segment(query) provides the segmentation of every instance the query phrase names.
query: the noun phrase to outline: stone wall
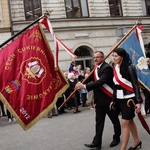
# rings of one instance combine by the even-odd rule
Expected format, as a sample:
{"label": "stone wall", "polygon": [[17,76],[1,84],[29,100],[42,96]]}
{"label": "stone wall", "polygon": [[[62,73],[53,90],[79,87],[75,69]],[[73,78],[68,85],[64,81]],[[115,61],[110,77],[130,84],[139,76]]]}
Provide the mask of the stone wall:
{"label": "stone wall", "polygon": [[10,19],[8,5],[8,1],[6,0],[0,0],[0,44],[7,40],[7,39],[11,37],[10,26]]}
{"label": "stone wall", "polygon": [[90,13],[90,17],[109,17],[110,16],[109,7],[108,0],[100,0],[102,1],[98,0],[88,0],[89,11]]}
{"label": "stone wall", "polygon": [[[48,11],[52,11],[49,18],[56,36],[69,48],[74,52],[78,47],[82,46],[86,46],[90,48],[93,52],[96,50],[102,50],[107,55],[112,48],[117,42],[118,38],[116,34],[116,29],[119,27],[126,27],[128,31],[135,23],[139,17],[142,19],[142,26],[147,30],[143,35],[146,42],[150,42],[148,37],[150,37],[150,26],[149,28],[150,21],[149,17],[143,17],[142,9],[141,0],[122,0],[122,5],[123,17],[110,17],[109,7],[108,0],[88,0],[89,13],[90,17],[88,18],[77,18],[67,19],[66,16],[64,0],[42,0],[42,12]],[[11,0],[11,7],[13,26],[14,33],[19,31],[28,25],[31,21],[25,21],[24,10],[23,0]],[[59,57],[59,64],[61,68],[68,68],[70,63],[73,58],[60,46]],[[52,37],[45,29],[44,31],[52,50],[54,50],[54,42]]]}
{"label": "stone wall", "polygon": [[0,28],[5,28],[10,27],[10,20],[8,8],[8,1],[6,0],[0,0]]}
{"label": "stone wall", "polygon": [[1,0],[0,1],[0,27],[4,26],[3,25],[3,21],[2,10]]}
{"label": "stone wall", "polygon": [[[109,6],[108,0],[88,0],[88,4],[90,17],[110,17]],[[64,0],[43,0],[42,3],[42,5],[43,11],[48,10],[53,10],[53,12],[51,14],[51,18],[66,18],[66,16]],[[122,0],[122,6],[123,16],[143,16],[141,0]]]}
{"label": "stone wall", "polygon": [[10,4],[11,6],[11,13],[12,21],[21,21],[25,20],[24,6],[23,1],[24,0],[11,0]]}
{"label": "stone wall", "polygon": [[122,0],[123,15],[124,16],[143,16],[142,5],[141,0]]}
{"label": "stone wall", "polygon": [[0,44],[1,44],[7,40],[11,37],[11,33],[10,32],[6,32],[4,33],[0,33]]}
{"label": "stone wall", "polygon": [[[50,18],[66,18],[66,16],[64,0],[43,0],[41,1],[42,5],[42,12],[49,11],[51,11],[52,10]],[[90,17],[110,17],[109,7],[108,0],[88,0],[89,13]],[[122,0],[122,7],[123,15],[126,16],[141,16],[143,15],[142,8],[141,0]],[[11,4],[12,20],[14,21],[25,20],[23,0],[11,0]]]}
{"label": "stone wall", "polygon": [[51,14],[50,18],[66,18],[65,6],[64,1],[65,0],[42,0],[42,10],[43,12],[48,11],[52,11]]}

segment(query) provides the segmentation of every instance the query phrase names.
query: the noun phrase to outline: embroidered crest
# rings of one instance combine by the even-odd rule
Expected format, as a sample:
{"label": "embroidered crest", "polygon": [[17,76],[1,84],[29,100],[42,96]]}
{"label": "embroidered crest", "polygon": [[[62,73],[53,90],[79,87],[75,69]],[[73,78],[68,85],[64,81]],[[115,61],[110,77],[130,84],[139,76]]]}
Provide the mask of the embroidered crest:
{"label": "embroidered crest", "polygon": [[13,80],[9,83],[8,84],[5,88],[5,91],[9,94],[13,93],[14,92],[19,89],[20,83],[18,80],[13,81],[15,80]]}
{"label": "embroidered crest", "polygon": [[35,40],[35,42],[37,42],[42,39],[41,32],[40,34],[39,30],[35,30],[29,37],[30,38],[34,38]]}
{"label": "embroidered crest", "polygon": [[31,56],[31,58],[22,62],[21,66],[20,71],[23,77],[23,80],[25,80],[30,84],[34,84],[36,85],[41,83],[46,76],[46,68],[43,64],[41,60],[38,58],[34,58],[36,57],[32,58]]}

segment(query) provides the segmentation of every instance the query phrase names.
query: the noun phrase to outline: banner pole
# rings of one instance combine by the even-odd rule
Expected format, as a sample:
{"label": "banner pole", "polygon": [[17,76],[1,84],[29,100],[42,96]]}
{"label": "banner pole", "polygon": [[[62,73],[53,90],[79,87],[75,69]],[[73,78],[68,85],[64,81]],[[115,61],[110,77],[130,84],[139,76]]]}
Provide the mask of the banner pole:
{"label": "banner pole", "polygon": [[1,44],[0,47],[1,48],[6,44],[12,40],[26,30],[36,23],[43,18],[48,16],[49,14],[50,16],[49,12],[45,12],[44,15],[43,15],[38,18],[33,22],[26,27],[20,31],[18,32],[10,38]]}
{"label": "banner pole", "polygon": [[[115,45],[105,57],[104,60],[109,57],[112,52],[126,39],[135,28],[136,28],[137,24],[135,25],[134,25],[122,39]],[[66,104],[75,93],[77,90],[74,90],[69,96],[60,106],[58,109],[59,110]],[[92,75],[95,69],[95,67],[90,73],[82,82],[84,84],[87,79]]]}

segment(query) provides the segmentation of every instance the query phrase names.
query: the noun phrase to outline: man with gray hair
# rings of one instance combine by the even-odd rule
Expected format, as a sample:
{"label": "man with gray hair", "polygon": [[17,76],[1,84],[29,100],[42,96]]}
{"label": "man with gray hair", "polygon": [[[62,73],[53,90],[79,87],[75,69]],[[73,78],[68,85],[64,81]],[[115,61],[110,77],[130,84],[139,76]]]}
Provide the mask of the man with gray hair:
{"label": "man with gray hair", "polygon": [[77,90],[86,89],[89,91],[93,90],[94,92],[94,99],[96,115],[96,133],[91,144],[85,144],[86,147],[91,148],[101,149],[102,143],[102,137],[104,126],[106,114],[107,114],[113,124],[114,130],[113,140],[110,145],[110,147],[113,147],[119,144],[120,142],[121,128],[120,123],[117,112],[116,112],[109,108],[110,104],[112,100],[112,96],[113,92],[112,88],[113,86],[113,70],[111,66],[107,63],[104,60],[104,53],[101,51],[97,51],[94,53],[95,69],[93,73],[89,79],[89,81],[94,81],[87,84],[83,84],[80,82],[77,83],[75,89]]}

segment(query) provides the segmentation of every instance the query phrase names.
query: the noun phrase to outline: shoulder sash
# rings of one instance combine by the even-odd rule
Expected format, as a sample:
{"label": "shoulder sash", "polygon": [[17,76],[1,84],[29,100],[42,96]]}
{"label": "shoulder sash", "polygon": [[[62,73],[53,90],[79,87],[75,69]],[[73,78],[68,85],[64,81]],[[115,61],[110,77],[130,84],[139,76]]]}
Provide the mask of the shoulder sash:
{"label": "shoulder sash", "polygon": [[[101,90],[105,93],[112,98],[113,96],[113,89],[105,83],[106,84],[104,84],[101,86],[100,87]],[[94,75],[94,80],[96,81],[100,79],[98,75],[98,71],[96,66],[95,68]]]}
{"label": "shoulder sash", "polygon": [[131,82],[124,78],[123,79],[119,71],[119,68],[116,66],[114,69],[114,76],[116,80],[120,85],[121,86],[127,90],[131,92],[134,92],[134,90]]}

